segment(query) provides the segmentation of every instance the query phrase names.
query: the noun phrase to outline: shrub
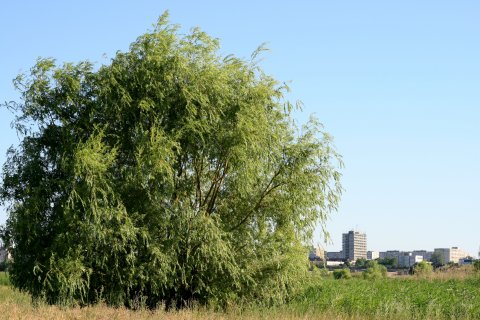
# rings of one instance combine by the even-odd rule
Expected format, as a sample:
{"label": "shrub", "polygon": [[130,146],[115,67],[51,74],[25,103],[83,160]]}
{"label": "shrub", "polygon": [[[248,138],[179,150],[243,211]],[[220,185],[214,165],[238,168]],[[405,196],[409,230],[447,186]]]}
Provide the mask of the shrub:
{"label": "shrub", "polygon": [[414,275],[421,277],[424,277],[432,274],[433,272],[433,266],[429,263],[425,261],[422,261],[420,262],[414,266],[413,271]]}
{"label": "shrub", "polygon": [[367,260],[363,258],[358,258],[360,259],[357,259],[355,263],[355,267],[358,269],[361,269],[367,267],[368,260],[367,262]]}
{"label": "shrub", "polygon": [[348,268],[344,268],[342,269],[338,269],[333,271],[334,280],[335,279],[349,279],[352,277],[349,269]]}
{"label": "shrub", "polygon": [[369,261],[367,265],[367,269],[363,272],[363,275],[364,279],[378,279],[385,278],[387,274],[387,268],[384,266],[379,264],[375,261]]}
{"label": "shrub", "polygon": [[480,272],[480,259],[475,261],[474,260],[473,267],[474,265],[474,270],[478,272]]}

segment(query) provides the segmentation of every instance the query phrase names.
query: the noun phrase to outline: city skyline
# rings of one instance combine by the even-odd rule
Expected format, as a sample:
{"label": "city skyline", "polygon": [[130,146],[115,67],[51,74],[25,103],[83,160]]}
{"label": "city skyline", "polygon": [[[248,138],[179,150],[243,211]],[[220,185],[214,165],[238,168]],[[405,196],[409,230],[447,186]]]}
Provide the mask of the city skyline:
{"label": "city skyline", "polygon": [[[275,2],[201,3],[178,1],[128,3],[83,1],[66,3],[42,2],[7,2],[0,5],[1,11],[9,13],[0,22],[0,40],[5,49],[0,54],[0,101],[18,101],[18,93],[14,91],[11,81],[20,72],[29,70],[39,56],[56,58],[58,62],[90,60],[98,65],[108,62],[117,50],[125,51],[133,40],[152,26],[165,10],[170,10],[170,22],[181,24],[184,31],[197,26],[212,36],[220,39],[222,53],[235,55],[247,59],[258,46],[265,42],[270,51],[262,53],[260,65],[267,73],[290,86],[291,92],[288,97],[294,104],[297,99],[303,101],[303,112],[294,112],[295,118],[300,126],[314,113],[324,125],[345,163],[342,180],[345,190],[338,212],[332,214],[326,224],[333,243],[325,245],[318,227],[314,240],[330,249],[339,249],[343,243],[337,235],[354,226],[368,234],[369,247],[379,250],[394,248],[415,249],[458,246],[477,257],[479,242],[476,226],[480,225],[480,204],[477,200],[480,180],[480,93],[480,45],[476,39],[480,31],[480,2],[444,3],[436,1],[389,3],[378,1],[359,2],[349,1],[339,3],[304,1],[279,5]],[[18,137],[10,125],[14,116],[3,107],[0,111],[0,162],[4,164],[7,148],[18,143]],[[4,223],[6,217],[4,208],[0,208],[0,224]]]}
{"label": "city skyline", "polygon": [[[382,247],[382,249],[373,248],[367,245],[367,252],[371,251],[382,252],[392,251],[409,252],[420,251],[424,250],[432,252],[436,249],[453,248],[466,249],[456,245],[438,246],[428,247],[424,247],[416,246],[418,247],[407,248],[399,246],[399,247],[390,248]],[[327,252],[342,252],[342,245],[338,246],[320,244],[320,248],[321,248]],[[478,246],[476,251],[465,250],[471,257],[475,258],[479,258],[480,246]],[[343,241],[339,240],[341,241],[336,241],[341,243]],[[316,245],[319,246],[318,242]]]}
{"label": "city skyline", "polygon": [[[455,246],[439,247],[437,246],[433,248],[416,248],[412,249],[398,248],[390,248],[382,250],[368,247],[367,234],[355,229],[352,229],[342,233],[342,245],[339,250],[328,250],[327,246],[320,246],[318,247],[326,252],[342,253],[345,259],[356,260],[351,258],[355,255],[353,252],[352,245],[346,244],[346,242],[355,242],[355,238],[353,235],[359,234],[361,238],[359,242],[366,245],[366,249],[365,254],[372,252],[382,253],[383,252],[417,252],[426,251],[430,253],[440,249],[442,250],[447,249],[459,249],[463,251],[461,247]],[[467,255],[471,257],[478,257],[478,253],[480,252],[480,246],[478,252],[472,252],[466,251]],[[345,253],[346,249],[349,253]]]}

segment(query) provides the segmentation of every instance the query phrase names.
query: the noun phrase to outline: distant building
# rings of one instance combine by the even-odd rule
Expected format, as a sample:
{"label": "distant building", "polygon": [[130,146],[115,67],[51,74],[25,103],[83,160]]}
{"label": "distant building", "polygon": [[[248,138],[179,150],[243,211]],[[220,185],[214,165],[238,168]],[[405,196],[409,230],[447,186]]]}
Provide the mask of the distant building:
{"label": "distant building", "polygon": [[418,263],[424,260],[422,255],[415,255],[411,252],[404,252],[399,256],[398,261],[398,267],[401,268],[409,268]]}
{"label": "distant building", "polygon": [[377,251],[367,251],[367,259],[370,260],[374,260],[379,258],[380,257],[380,253]]}
{"label": "distant building", "polygon": [[326,255],[327,260],[332,261],[342,261],[343,259],[343,252],[341,251],[339,252],[327,252]]}
{"label": "distant building", "polygon": [[318,247],[316,248],[313,249],[315,250],[310,251],[309,256],[309,260],[313,261],[316,260],[325,260],[325,252],[322,248]]}
{"label": "distant building", "polygon": [[329,267],[337,267],[342,265],[345,263],[342,261],[328,261],[327,259],[326,264],[326,266]]}
{"label": "distant building", "polygon": [[398,262],[398,260],[402,253],[398,250],[388,250],[390,251],[379,252],[379,257],[380,259],[391,258],[396,258]]}
{"label": "distant building", "polygon": [[447,263],[451,262],[456,263],[458,263],[460,259],[465,258],[471,256],[466,251],[462,250],[457,247],[452,247],[450,248],[436,248],[435,247],[434,252],[438,252],[442,254],[444,258],[444,262]]}
{"label": "distant building", "polygon": [[472,258],[463,258],[459,259],[459,265],[472,265],[474,261]]}
{"label": "distant building", "polygon": [[342,249],[344,255],[343,257],[345,260],[354,261],[360,258],[367,259],[367,238],[365,233],[356,232],[352,230],[347,233],[344,233],[342,239]]}
{"label": "distant building", "polygon": [[413,252],[412,250],[412,255],[418,255],[423,257],[423,260],[430,261],[433,253],[433,251],[421,250],[414,250]]}

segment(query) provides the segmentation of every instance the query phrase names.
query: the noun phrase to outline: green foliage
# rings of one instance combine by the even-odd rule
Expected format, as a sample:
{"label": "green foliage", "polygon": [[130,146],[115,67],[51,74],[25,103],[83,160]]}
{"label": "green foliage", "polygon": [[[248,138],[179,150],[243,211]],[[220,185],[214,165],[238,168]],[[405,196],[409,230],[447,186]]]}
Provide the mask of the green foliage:
{"label": "green foliage", "polygon": [[445,265],[445,260],[444,256],[441,252],[437,251],[435,251],[432,253],[431,260],[433,267],[437,268]]}
{"label": "green foliage", "polygon": [[333,275],[334,279],[349,279],[352,277],[351,274],[350,269],[346,268],[342,268],[344,269],[337,269],[333,271]]}
{"label": "green foliage", "polygon": [[367,260],[363,258],[360,258],[355,261],[355,267],[359,269],[366,268]]}
{"label": "green foliage", "polygon": [[84,305],[102,300],[111,305],[134,307],[141,301],[153,309],[161,301],[172,307],[181,307],[194,300],[202,304],[225,304],[232,301],[262,301],[266,304],[282,303],[295,293],[305,270],[305,248],[317,223],[323,226],[328,214],[337,207],[341,190],[339,169],[342,161],[331,145],[331,139],[314,118],[300,130],[294,127],[290,114],[291,104],[282,97],[288,88],[263,73],[255,62],[218,54],[219,42],[195,28],[189,35],[179,36],[177,27],[167,24],[164,14],[154,30],[139,37],[126,52],[118,52],[109,64],[96,69],[89,62],[67,63],[59,68],[53,59],[39,59],[28,75],[19,76],[14,83],[22,95],[22,101],[6,105],[18,114],[14,125],[23,139],[19,147],[10,149],[4,168],[0,199],[9,206],[9,218],[1,233],[5,243],[13,248],[10,278],[14,286],[50,303]]}
{"label": "green foliage", "polygon": [[394,268],[398,266],[398,259],[395,257],[385,257],[385,258],[377,260],[378,264],[379,264],[383,265],[387,267]]}
{"label": "green foliage", "polygon": [[362,273],[364,279],[371,279],[369,280],[377,279],[381,279],[386,277],[387,275],[387,268],[383,265],[377,263],[379,262],[375,261],[370,261],[372,260],[368,261],[366,265],[367,269]]}
{"label": "green foliage", "polygon": [[1,272],[0,273],[0,285],[5,286],[6,286],[10,285],[9,276],[8,278],[8,273],[3,271]]}
{"label": "green foliage", "polygon": [[427,277],[433,273],[433,268],[431,264],[425,261],[422,261],[420,262],[414,266],[413,271],[413,272],[416,276],[423,277]]}
{"label": "green foliage", "polygon": [[319,267],[317,272],[319,273],[321,277],[331,277],[331,273],[328,271],[329,270],[323,267]]}
{"label": "green foliage", "polygon": [[474,269],[476,272],[480,272],[480,259],[476,260],[475,260],[473,264],[474,268]]}

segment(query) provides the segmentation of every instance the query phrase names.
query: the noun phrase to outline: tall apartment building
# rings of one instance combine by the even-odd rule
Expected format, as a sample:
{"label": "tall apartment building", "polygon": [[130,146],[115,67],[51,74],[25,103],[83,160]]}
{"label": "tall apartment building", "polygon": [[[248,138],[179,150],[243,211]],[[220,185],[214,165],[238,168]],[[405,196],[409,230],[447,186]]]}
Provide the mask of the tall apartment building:
{"label": "tall apartment building", "polygon": [[367,259],[367,241],[366,234],[358,232],[352,230],[347,233],[344,233],[342,237],[343,258],[346,260],[353,261],[362,258]]}

